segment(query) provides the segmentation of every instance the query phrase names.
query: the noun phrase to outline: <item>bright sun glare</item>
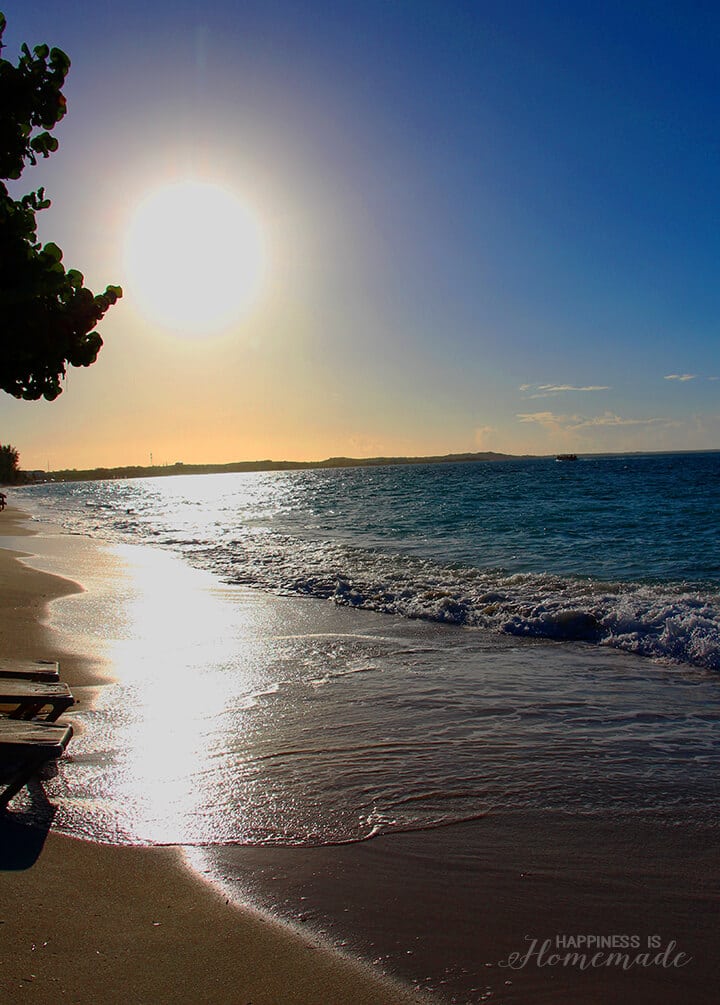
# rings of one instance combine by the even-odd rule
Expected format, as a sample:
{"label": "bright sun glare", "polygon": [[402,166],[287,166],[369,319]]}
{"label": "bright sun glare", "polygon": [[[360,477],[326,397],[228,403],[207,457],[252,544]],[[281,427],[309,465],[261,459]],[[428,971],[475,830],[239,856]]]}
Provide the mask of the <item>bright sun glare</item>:
{"label": "bright sun glare", "polygon": [[149,320],[180,332],[202,335],[226,326],[247,312],[258,293],[264,267],[264,255],[257,223],[243,204],[228,190],[212,183],[188,181],[164,187],[150,194],[138,205],[130,224],[126,245],[127,288],[142,312]]}

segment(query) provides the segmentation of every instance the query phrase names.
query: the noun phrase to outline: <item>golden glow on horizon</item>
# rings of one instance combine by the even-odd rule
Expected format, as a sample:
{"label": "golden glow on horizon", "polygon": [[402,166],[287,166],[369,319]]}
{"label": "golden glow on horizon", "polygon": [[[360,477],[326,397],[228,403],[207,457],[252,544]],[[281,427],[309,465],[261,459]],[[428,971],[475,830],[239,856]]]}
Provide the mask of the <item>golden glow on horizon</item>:
{"label": "golden glow on horizon", "polygon": [[126,240],[125,261],[127,275],[126,292],[148,320],[181,333],[199,335],[219,330],[246,314],[259,292],[265,264],[261,235],[257,223],[242,202],[229,190],[209,182],[188,181],[166,186],[147,195],[139,204],[131,220]]}

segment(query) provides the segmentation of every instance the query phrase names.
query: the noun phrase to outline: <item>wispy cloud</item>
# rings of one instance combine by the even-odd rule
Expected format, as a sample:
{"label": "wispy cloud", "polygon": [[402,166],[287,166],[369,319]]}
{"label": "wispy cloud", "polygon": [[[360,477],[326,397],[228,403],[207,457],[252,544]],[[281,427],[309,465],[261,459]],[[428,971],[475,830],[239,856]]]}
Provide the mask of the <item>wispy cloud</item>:
{"label": "wispy cloud", "polygon": [[538,390],[553,392],[580,391],[581,392],[605,390],[610,390],[609,386],[599,385],[578,386],[568,385],[538,385]]}
{"label": "wispy cloud", "polygon": [[610,387],[605,385],[588,385],[580,386],[565,384],[524,384],[519,387],[520,391],[526,394],[530,391],[535,392],[527,396],[531,399],[549,397],[568,392],[592,392],[610,390]]}
{"label": "wispy cloud", "polygon": [[639,419],[623,418],[613,413],[607,412],[602,415],[585,419],[576,424],[574,428],[608,426],[641,426],[666,423],[671,420],[661,417],[656,417],[644,419]]}
{"label": "wispy cloud", "polygon": [[660,417],[641,419],[624,418],[612,412],[606,412],[599,416],[589,417],[578,415],[556,414],[549,411],[531,413],[518,413],[516,417],[522,422],[539,424],[548,428],[572,431],[585,428],[635,426],[643,426],[668,423],[670,420]]}
{"label": "wispy cloud", "polygon": [[574,417],[558,415],[548,411],[543,412],[529,413],[517,413],[516,418],[520,421],[526,423],[536,423],[542,425],[556,427],[566,425]]}
{"label": "wispy cloud", "polygon": [[693,374],[671,374],[665,376],[664,379],[670,381],[676,381],[685,382],[690,381],[696,379],[697,375]]}

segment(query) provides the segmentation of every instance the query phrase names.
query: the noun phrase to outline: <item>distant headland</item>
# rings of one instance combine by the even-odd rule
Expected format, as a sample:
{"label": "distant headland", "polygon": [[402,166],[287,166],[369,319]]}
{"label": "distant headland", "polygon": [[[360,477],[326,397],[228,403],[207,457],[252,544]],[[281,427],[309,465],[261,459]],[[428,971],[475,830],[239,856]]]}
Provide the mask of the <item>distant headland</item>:
{"label": "distant headland", "polygon": [[277,461],[269,460],[241,461],[222,464],[188,464],[181,462],[167,465],[127,466],[110,468],[70,469],[46,472],[24,472],[28,481],[80,481],[203,474],[364,467],[376,467],[398,465],[442,464],[477,462],[503,462],[532,459],[534,455],[514,455],[490,452],[468,453],[415,457],[379,457],[367,458],[333,457],[318,461]]}
{"label": "distant headland", "polygon": [[66,469],[54,471],[19,471],[16,485],[48,481],[83,481],[161,477],[203,474],[324,469],[410,465],[451,464],[482,462],[502,462],[537,460],[571,460],[616,457],[630,458],[690,454],[720,453],[718,449],[696,450],[611,452],[575,454],[509,454],[490,451],[423,456],[383,456],[367,458],[333,457],[317,461],[258,460],[211,464],[176,462],[172,464],[142,466],[136,465],[109,468],[101,467],[90,469]]}

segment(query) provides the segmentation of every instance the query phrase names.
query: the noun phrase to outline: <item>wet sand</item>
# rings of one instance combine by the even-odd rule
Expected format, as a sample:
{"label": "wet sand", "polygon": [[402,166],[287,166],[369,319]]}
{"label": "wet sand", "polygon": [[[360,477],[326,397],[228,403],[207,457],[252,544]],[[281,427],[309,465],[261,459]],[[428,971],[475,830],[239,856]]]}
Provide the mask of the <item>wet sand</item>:
{"label": "wet sand", "polygon": [[[610,818],[508,812],[491,814],[476,822],[411,834],[395,834],[348,846],[308,848],[218,847],[208,850],[108,848],[50,834],[33,864],[13,868],[7,856],[0,877],[0,960],[8,944],[13,998],[47,1002],[50,979],[64,981],[73,1001],[172,1001],[352,1003],[366,1001],[402,1002],[404,991],[374,984],[369,972],[319,948],[316,935],[425,990],[437,1001],[524,1003],[625,1003],[715,1002],[720,955],[715,940],[719,909],[716,829],[687,817],[687,826],[673,827],[638,815]],[[3,594],[12,599],[0,616],[0,635],[8,655],[55,657],[67,638],[50,627],[31,634],[46,601],[76,587],[12,562],[17,575]],[[94,618],[93,597],[104,591],[128,591],[127,570],[113,566],[113,557],[82,537],[43,547],[44,568],[66,569],[70,553],[77,578],[92,588],[82,599],[76,642],[84,640],[82,624]],[[571,940],[590,935],[630,942],[630,959],[651,952],[652,964],[623,967],[623,960],[581,969],[578,958],[564,965],[553,957],[574,950]],[[113,668],[89,639],[84,656],[60,652],[64,674],[82,700],[88,704]],[[285,918],[311,936],[309,943],[267,923],[267,915]],[[39,908],[50,903],[64,905],[48,939]],[[67,951],[75,963],[63,970],[57,956]],[[188,866],[214,883],[214,887],[194,880]],[[26,842],[10,843],[18,856]],[[232,910],[226,899],[245,907]],[[515,955],[516,967],[503,966]],[[254,914],[248,903],[267,913]]]}
{"label": "wet sand", "polygon": [[[251,1003],[258,1005],[357,1002],[377,1005],[420,999],[374,973],[371,969],[246,907],[237,907],[187,869],[180,849],[112,847],[86,842],[29,827],[20,814],[10,812],[0,824],[0,1000],[48,1005],[56,1000],[88,1005],[119,1003]],[[67,647],[58,650],[58,638],[47,626],[48,602],[78,591],[78,585],[18,563],[18,553],[0,547],[0,579],[3,601],[0,611],[0,646],[5,657],[60,658],[63,675],[82,702],[88,703],[110,668],[94,655],[89,659]],[[21,514],[9,507],[0,517],[0,534],[13,538],[24,537],[31,553],[33,544]],[[43,800],[41,786],[33,786],[34,799]]]}
{"label": "wet sand", "polygon": [[[720,961],[717,939],[719,910],[717,833],[701,828],[680,834],[652,821],[627,823],[533,814],[509,814],[423,833],[391,835],[353,846],[307,849],[227,848],[213,850],[213,869],[238,896],[255,896],[260,902],[315,927],[447,1001],[474,1003],[622,1005],[630,1001],[651,1005],[684,1001],[700,1004],[718,1001],[716,984]],[[570,952],[574,946],[561,940],[584,935],[615,936],[618,947],[627,940],[631,959],[657,945],[651,956],[668,955],[649,966],[608,963],[610,954],[583,971],[578,962],[552,963],[552,954]],[[530,952],[526,964],[515,969],[506,965],[514,952],[522,959]],[[539,959],[539,951],[547,939],[551,948]]]}

